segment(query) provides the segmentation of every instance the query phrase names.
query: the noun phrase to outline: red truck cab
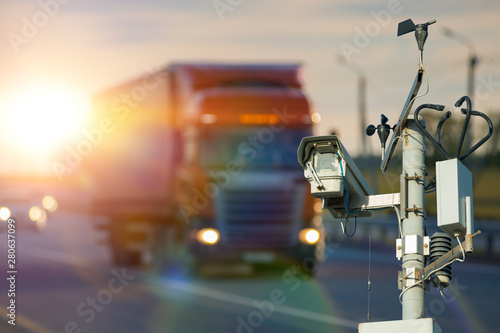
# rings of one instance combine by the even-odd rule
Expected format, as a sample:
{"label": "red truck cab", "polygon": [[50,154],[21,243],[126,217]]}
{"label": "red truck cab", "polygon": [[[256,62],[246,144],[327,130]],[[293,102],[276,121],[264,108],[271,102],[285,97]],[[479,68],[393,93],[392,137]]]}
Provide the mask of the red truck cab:
{"label": "red truck cab", "polygon": [[307,259],[307,265],[313,266],[322,250],[321,219],[313,208],[313,200],[296,155],[298,145],[303,137],[312,136],[311,107],[299,81],[299,64],[245,64],[175,63],[162,70],[116,86],[95,97],[95,127],[108,129],[86,162],[92,183],[93,212],[104,217],[100,226],[105,230],[114,261],[121,265],[164,261],[172,242],[183,238],[192,258],[194,268],[212,262],[274,263],[281,260],[303,262]]}

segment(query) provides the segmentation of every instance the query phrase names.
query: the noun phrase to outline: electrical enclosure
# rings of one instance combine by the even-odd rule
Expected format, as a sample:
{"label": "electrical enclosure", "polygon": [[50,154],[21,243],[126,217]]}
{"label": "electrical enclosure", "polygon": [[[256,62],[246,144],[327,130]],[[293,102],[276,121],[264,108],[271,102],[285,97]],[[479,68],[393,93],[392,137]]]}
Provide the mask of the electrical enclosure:
{"label": "electrical enclosure", "polygon": [[[441,161],[436,163],[436,175],[437,219],[438,226],[449,235],[453,238],[458,237],[464,237],[467,231],[467,220],[469,219],[471,229],[473,228],[472,221],[472,199],[473,195],[472,174],[458,159],[449,159],[451,160]],[[467,209],[467,197],[470,197],[470,209]],[[467,216],[469,211],[470,216]]]}

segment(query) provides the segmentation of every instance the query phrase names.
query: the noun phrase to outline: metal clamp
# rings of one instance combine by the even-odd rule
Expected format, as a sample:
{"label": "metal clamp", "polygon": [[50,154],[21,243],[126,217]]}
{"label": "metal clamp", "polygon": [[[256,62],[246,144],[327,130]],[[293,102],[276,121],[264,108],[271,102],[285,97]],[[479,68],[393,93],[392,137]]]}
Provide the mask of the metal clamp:
{"label": "metal clamp", "polygon": [[403,268],[403,270],[398,272],[398,289],[401,290],[411,287],[415,285],[423,282],[423,274],[422,270],[415,267],[410,267],[406,268]]}
{"label": "metal clamp", "polygon": [[400,239],[396,239],[396,257],[400,260],[406,254],[423,254],[424,256],[429,255],[430,243],[430,238],[427,236],[412,235],[408,235]]}

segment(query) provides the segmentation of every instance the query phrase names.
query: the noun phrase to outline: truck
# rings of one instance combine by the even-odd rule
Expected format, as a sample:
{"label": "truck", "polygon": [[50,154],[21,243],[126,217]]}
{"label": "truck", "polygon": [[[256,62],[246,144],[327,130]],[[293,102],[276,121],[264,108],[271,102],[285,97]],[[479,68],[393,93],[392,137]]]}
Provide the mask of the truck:
{"label": "truck", "polygon": [[172,259],[172,253],[181,243],[187,251],[192,272],[197,271],[211,263],[245,262],[249,264],[298,263],[307,272],[313,273],[323,250],[323,228],[318,204],[310,194],[297,158],[297,148],[302,138],[312,135],[313,126],[311,106],[304,92],[300,76],[301,65],[296,63],[215,63],[177,62],[97,94],[94,99],[93,125],[102,138],[86,159],[91,188],[92,214],[98,216],[96,227],[105,232],[112,259],[116,265],[157,265]]}

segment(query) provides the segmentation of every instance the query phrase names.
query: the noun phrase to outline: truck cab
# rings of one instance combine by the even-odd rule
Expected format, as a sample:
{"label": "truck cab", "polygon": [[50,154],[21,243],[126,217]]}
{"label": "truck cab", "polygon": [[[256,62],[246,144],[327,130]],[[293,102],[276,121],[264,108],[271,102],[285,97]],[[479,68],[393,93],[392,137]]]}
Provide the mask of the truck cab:
{"label": "truck cab", "polygon": [[209,63],[174,63],[159,71],[119,84],[96,95],[93,127],[88,133],[98,133],[100,140],[84,163],[91,180],[92,210],[98,222],[95,226],[107,234],[104,238],[110,249],[112,260],[119,265],[152,265],[157,267],[174,256],[179,241],[189,249],[195,268],[213,262],[275,263],[282,259],[314,266],[322,248],[321,219],[314,209],[314,200],[307,190],[308,186],[297,159],[297,149],[302,138],[312,135],[311,109],[299,79],[300,64],[231,64]]}
{"label": "truck cab", "polygon": [[[178,200],[179,216],[187,227],[186,239],[195,270],[208,263],[245,262],[251,264],[297,263],[304,266],[304,271],[312,274],[323,249],[321,219],[314,210],[314,200],[308,192],[308,183],[303,180],[303,171],[297,161],[297,148],[302,138],[312,134],[311,108],[297,81],[279,81],[280,75],[271,76],[263,70],[264,77],[252,74],[246,65],[247,74],[209,87],[200,89],[190,94],[178,122],[184,147],[177,175],[176,194]],[[288,66],[288,76],[290,71],[297,73],[298,67]],[[230,70],[237,73],[237,67]]]}

